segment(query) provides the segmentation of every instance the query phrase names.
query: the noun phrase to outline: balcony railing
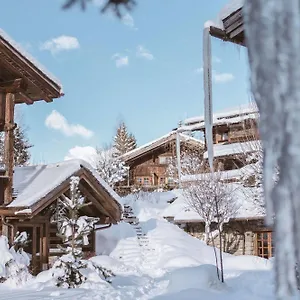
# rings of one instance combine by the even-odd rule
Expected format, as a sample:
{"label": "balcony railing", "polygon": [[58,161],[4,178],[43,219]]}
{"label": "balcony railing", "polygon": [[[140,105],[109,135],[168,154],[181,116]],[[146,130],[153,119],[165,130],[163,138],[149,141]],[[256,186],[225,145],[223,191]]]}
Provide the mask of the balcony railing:
{"label": "balcony railing", "polygon": [[253,138],[257,138],[258,135],[257,130],[251,129],[243,129],[245,130],[235,131],[230,131],[229,134],[229,139],[233,140],[234,139],[244,139],[244,140],[248,139],[252,140]]}

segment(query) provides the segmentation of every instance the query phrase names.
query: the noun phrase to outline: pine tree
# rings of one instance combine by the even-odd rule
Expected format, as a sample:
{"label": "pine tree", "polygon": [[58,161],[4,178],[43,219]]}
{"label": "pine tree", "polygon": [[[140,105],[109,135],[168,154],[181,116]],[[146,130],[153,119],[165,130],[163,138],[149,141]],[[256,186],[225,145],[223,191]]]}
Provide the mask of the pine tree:
{"label": "pine tree", "polygon": [[108,183],[110,187],[114,188],[115,184],[124,180],[128,175],[128,168],[125,164],[119,157],[115,148],[113,147],[103,149],[97,149],[97,161],[96,168],[99,174],[104,181]]}
{"label": "pine tree", "polygon": [[26,130],[19,125],[18,124],[14,130],[14,162],[15,166],[22,166],[27,165],[29,161],[31,156],[29,152],[29,150],[33,145],[29,143],[29,141],[26,135]]}
{"label": "pine tree", "polygon": [[[21,125],[17,125],[15,129],[14,130],[14,162],[15,166],[23,166],[27,165],[29,161],[31,156],[30,155],[29,149],[33,146],[29,141],[26,135],[26,128],[22,127]],[[0,134],[0,164],[5,161],[4,160],[4,134],[2,131]]]}
{"label": "pine tree", "polygon": [[[66,254],[56,261],[53,266],[53,277],[59,275],[56,279],[57,286],[72,288],[76,287],[83,283],[87,280],[86,274],[90,271],[95,273],[102,278],[106,280],[113,275],[112,272],[94,264],[90,261],[83,259],[82,245],[89,245],[88,236],[94,229],[95,225],[99,220],[99,218],[85,216],[81,216],[78,211],[92,203],[85,203],[85,198],[81,196],[79,189],[79,183],[80,179],[77,177],[72,177],[70,184],[70,198],[63,196],[61,201],[59,199],[53,217],[52,222],[57,224],[58,232],[58,236],[62,238],[64,244],[61,248]],[[61,270],[61,272],[57,272],[57,268]]]}
{"label": "pine tree", "polygon": [[94,224],[98,222],[99,218],[88,217],[79,215],[79,210],[86,206],[90,205],[90,203],[85,203],[85,198],[81,196],[79,189],[79,177],[72,177],[71,180],[70,187],[71,197],[69,198],[65,196],[63,197],[63,201],[59,200],[58,204],[61,208],[60,209],[60,219],[56,220],[58,227],[59,232],[58,236],[61,237],[64,243],[66,253],[70,253],[75,258],[82,257],[82,253],[81,248],[82,245],[88,245],[88,236],[92,231],[94,227]]}
{"label": "pine tree", "polygon": [[136,140],[133,134],[132,133],[128,133],[128,130],[126,124],[122,121],[117,129],[116,135],[114,138],[114,148],[116,149],[116,153],[115,153],[117,156],[122,155],[136,148]]}

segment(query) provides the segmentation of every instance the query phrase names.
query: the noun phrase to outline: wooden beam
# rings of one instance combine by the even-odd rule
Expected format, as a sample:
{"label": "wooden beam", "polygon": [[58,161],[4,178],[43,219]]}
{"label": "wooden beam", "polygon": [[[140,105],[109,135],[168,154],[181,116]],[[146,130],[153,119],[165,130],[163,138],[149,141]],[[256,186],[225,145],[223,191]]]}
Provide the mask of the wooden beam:
{"label": "wooden beam", "polygon": [[21,78],[13,80],[4,82],[0,82],[0,91],[7,93],[17,93],[21,91],[26,91],[27,87],[27,85],[25,81]]}
{"label": "wooden beam", "polygon": [[246,46],[244,40],[239,40],[234,38],[230,38],[226,33],[225,31],[219,28],[212,26],[210,26],[210,32],[211,36],[212,36],[227,42],[228,41],[242,46]]}
{"label": "wooden beam", "polygon": [[43,98],[45,101],[45,102],[49,103],[53,102],[53,99],[47,95],[45,94],[43,94]]}
{"label": "wooden beam", "polygon": [[227,32],[227,28],[231,26],[234,23],[240,19],[244,17],[243,16],[242,8],[239,9],[232,13],[228,16],[222,20],[223,22],[224,27]]}
{"label": "wooden beam", "polygon": [[6,104],[5,97],[5,93],[0,91],[0,131],[3,131],[4,130],[5,118],[5,102]]}
{"label": "wooden beam", "polygon": [[[117,202],[109,193],[104,187],[100,185],[100,184],[94,176],[90,176],[87,175],[84,179],[84,180],[88,185],[92,187],[96,187],[98,186],[100,188],[94,188],[93,190],[102,201],[101,206],[103,206],[105,210],[109,213],[108,216],[110,216],[112,220],[113,223],[117,223],[120,219],[121,214],[122,210],[121,206]],[[88,174],[90,173],[92,175],[92,173],[88,170],[83,171]],[[117,211],[120,212],[120,215],[116,214]]]}
{"label": "wooden beam", "polygon": [[99,201],[97,201],[95,197],[89,192],[87,188],[82,185],[84,184],[81,184],[79,188],[82,192],[82,193],[87,195],[92,201],[92,202],[101,212],[107,216],[111,216],[110,215],[108,212]]}
{"label": "wooden beam", "polygon": [[27,105],[31,105],[35,102],[34,101],[28,94],[25,93],[27,92],[21,91],[20,90],[19,95],[20,95],[23,100],[24,98],[24,100]]}
{"label": "wooden beam", "polygon": [[15,94],[11,93],[6,93],[5,105],[6,109],[5,110],[5,125],[4,154],[4,162],[6,166],[6,170],[5,174],[8,178],[8,179],[5,185],[4,196],[4,204],[9,204],[12,200],[13,180],[14,158],[14,131],[15,125],[14,120]]}

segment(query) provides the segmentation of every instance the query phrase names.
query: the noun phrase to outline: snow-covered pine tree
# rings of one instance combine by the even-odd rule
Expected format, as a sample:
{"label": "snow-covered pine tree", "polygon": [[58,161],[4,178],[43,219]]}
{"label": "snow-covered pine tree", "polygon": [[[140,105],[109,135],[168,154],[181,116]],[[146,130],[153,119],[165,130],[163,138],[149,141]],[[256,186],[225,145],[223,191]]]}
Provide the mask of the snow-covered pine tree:
{"label": "snow-covered pine tree", "polygon": [[72,288],[76,287],[85,282],[87,278],[86,275],[89,272],[96,272],[99,276],[105,280],[113,275],[111,272],[99,266],[95,265],[90,261],[82,259],[83,255],[82,246],[89,244],[88,237],[94,229],[95,224],[99,221],[99,218],[85,216],[81,216],[79,212],[82,208],[91,204],[86,202],[84,197],[82,197],[79,188],[79,184],[80,178],[73,176],[70,182],[70,198],[63,196],[62,199],[58,200],[56,211],[53,216],[52,222],[57,224],[58,230],[58,236],[62,238],[64,245],[60,248],[66,253],[55,262],[52,269],[53,271],[53,277],[56,277],[57,282],[57,286]]}
{"label": "snow-covered pine tree", "polygon": [[[26,128],[18,124],[14,130],[14,162],[15,166],[22,166],[27,165],[29,161],[31,156],[30,155],[29,149],[33,146],[29,141],[26,135]],[[2,131],[0,134],[0,165],[3,160],[4,152],[4,134]]]}
{"label": "snow-covered pine tree", "polygon": [[136,145],[136,140],[133,134],[128,132],[127,126],[126,126],[125,122],[121,122],[117,129],[116,135],[114,138],[114,145],[113,145],[116,150],[114,154],[115,155],[117,156],[122,155],[136,148],[137,144]]}
{"label": "snow-covered pine tree", "polygon": [[113,188],[115,187],[116,183],[123,181],[128,175],[128,168],[125,164],[119,157],[116,153],[118,151],[114,147],[110,148],[109,147],[104,149],[97,149],[97,159],[96,168],[101,178],[105,181]]}
{"label": "snow-covered pine tree", "polygon": [[[197,174],[202,173],[204,166],[203,160],[200,155],[198,151],[186,150],[185,150],[181,152],[181,176],[193,175]],[[177,159],[176,157],[172,157],[168,162],[167,173],[168,177],[173,179],[176,182],[178,179],[178,170]]]}
{"label": "snow-covered pine tree", "polygon": [[27,165],[29,161],[31,156],[29,152],[29,149],[33,146],[29,141],[26,135],[26,129],[18,124],[14,130],[14,160],[15,166],[22,166]]}

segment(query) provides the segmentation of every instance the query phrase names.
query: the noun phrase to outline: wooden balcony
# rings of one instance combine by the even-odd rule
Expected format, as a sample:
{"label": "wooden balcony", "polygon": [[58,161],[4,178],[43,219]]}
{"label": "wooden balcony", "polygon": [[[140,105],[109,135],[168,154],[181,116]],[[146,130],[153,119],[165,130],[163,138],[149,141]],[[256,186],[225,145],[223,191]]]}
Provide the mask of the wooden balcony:
{"label": "wooden balcony", "polygon": [[242,129],[244,130],[234,131],[230,131],[228,137],[229,135],[229,140],[250,140],[257,139],[258,135],[258,134],[257,130],[253,129]]}

